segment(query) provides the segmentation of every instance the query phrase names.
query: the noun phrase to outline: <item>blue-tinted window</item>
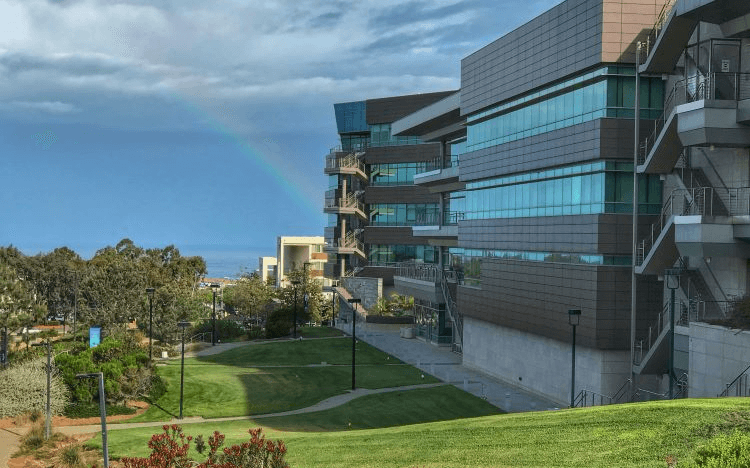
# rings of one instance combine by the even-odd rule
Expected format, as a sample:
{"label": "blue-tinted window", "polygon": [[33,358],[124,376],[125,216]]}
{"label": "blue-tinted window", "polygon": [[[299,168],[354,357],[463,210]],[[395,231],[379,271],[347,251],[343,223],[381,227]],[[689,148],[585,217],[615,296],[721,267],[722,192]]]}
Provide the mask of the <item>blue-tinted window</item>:
{"label": "blue-tinted window", "polygon": [[386,123],[387,124],[375,124],[370,126],[370,145],[375,147],[382,146],[391,146],[408,145],[421,144],[422,142],[420,138],[415,136],[391,136],[391,125]]}
{"label": "blue-tinted window", "polygon": [[389,203],[387,204],[369,204],[370,216],[370,225],[375,226],[414,226],[439,225],[439,207],[437,203],[427,204],[415,204]]}
{"label": "blue-tinted window", "polygon": [[366,101],[359,101],[357,102],[339,103],[334,105],[338,133],[345,133],[366,132],[369,130],[366,120]]}
{"label": "blue-tinted window", "polygon": [[[466,151],[473,151],[509,142],[604,117],[612,117],[633,118],[635,76],[623,72],[619,67],[604,68],[550,87],[515,100],[472,115],[467,118],[467,138]],[[659,78],[644,78],[641,82],[641,113],[643,118],[656,118],[662,113],[663,97],[663,81]]]}
{"label": "blue-tinted window", "polygon": [[[465,219],[480,219],[555,216],[603,213],[627,213],[632,211],[632,164],[600,161],[595,163],[559,168],[468,183],[465,192]],[[639,184],[639,208],[641,213],[659,213],[661,206],[661,183],[657,175],[642,175]]]}
{"label": "blue-tinted window", "polygon": [[438,263],[438,248],[433,246],[425,245],[390,245],[372,244],[369,251],[368,260],[371,265],[383,265],[402,262],[408,262],[412,261],[422,263]]}
{"label": "blue-tinted window", "polygon": [[375,186],[409,185],[413,185],[414,175],[421,172],[425,172],[426,168],[427,162],[408,162],[406,163],[395,163],[373,164],[370,167],[370,185]]}

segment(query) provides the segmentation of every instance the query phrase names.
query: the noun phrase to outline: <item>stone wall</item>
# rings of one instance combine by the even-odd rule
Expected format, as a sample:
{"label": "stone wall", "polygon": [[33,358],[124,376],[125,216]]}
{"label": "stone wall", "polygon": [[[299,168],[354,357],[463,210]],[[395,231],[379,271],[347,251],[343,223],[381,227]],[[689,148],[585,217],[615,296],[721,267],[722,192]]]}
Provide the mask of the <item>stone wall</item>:
{"label": "stone wall", "polygon": [[750,365],[750,332],[737,330],[719,326],[695,322],[690,324],[689,397],[715,397],[743,371]]}
{"label": "stone wall", "polygon": [[341,278],[341,285],[354,297],[362,299],[362,305],[366,310],[374,307],[380,297],[382,297],[383,289],[383,278],[378,278],[354,277]]}

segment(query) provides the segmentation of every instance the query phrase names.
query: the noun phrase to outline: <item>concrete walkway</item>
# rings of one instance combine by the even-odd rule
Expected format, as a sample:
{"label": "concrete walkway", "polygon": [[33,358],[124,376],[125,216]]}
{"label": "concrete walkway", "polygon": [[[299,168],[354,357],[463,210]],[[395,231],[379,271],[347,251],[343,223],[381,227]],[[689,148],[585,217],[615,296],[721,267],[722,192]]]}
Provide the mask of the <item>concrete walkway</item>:
{"label": "concrete walkway", "polygon": [[[405,339],[400,337],[400,325],[383,325],[362,323],[358,321],[356,330],[358,338],[373,346],[406,362],[443,381],[484,399],[506,412],[518,412],[559,409],[559,405],[555,402],[503,382],[489,375],[467,367],[463,365],[461,357],[446,347],[438,347],[417,339]],[[351,324],[340,324],[335,324],[346,333],[351,334]]]}
{"label": "concrete walkway", "polygon": [[[107,431],[140,427],[160,427],[166,424],[192,424],[210,422],[217,422],[247,420],[254,420],[272,417],[285,416],[316,412],[334,408],[360,397],[368,395],[435,387],[446,385],[442,383],[425,384],[375,389],[359,389],[329,398],[309,407],[282,412],[247,416],[214,418],[192,417],[167,421],[162,421],[135,423],[116,423],[107,425]],[[55,431],[68,435],[100,432],[101,424],[93,425],[55,427]]]}
{"label": "concrete walkway", "polygon": [[20,438],[22,434],[21,429],[15,428],[9,429],[0,429],[0,468],[6,468],[11,454],[18,450],[20,443]]}

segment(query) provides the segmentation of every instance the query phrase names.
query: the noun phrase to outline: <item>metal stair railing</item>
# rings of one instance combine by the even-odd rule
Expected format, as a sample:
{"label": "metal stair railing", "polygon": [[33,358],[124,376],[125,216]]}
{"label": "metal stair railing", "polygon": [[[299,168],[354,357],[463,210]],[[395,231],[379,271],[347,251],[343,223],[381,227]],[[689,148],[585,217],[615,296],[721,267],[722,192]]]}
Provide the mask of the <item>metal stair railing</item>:
{"label": "metal stair railing", "polygon": [[717,397],[740,396],[750,396],[750,380],[748,372],[750,371],[750,366],[747,366],[731,383],[727,383],[725,389],[717,395]]}
{"label": "metal stair railing", "polygon": [[623,397],[627,396],[629,387],[632,381],[629,377],[613,395],[607,395],[589,390],[583,388],[574,399],[573,407],[583,407],[602,406],[612,404],[622,403]]}
{"label": "metal stair railing", "polygon": [[[644,52],[647,59],[651,51],[651,45],[655,44],[669,17],[670,13],[671,13],[676,2],[676,0],[667,0],[662,7],[659,14],[657,16],[656,20],[652,29],[646,38],[645,42],[645,46],[642,50],[642,54]],[[641,63],[646,62],[643,59]]]}
{"label": "metal stair railing", "polygon": [[462,317],[456,303],[453,299],[451,294],[446,276],[441,268],[440,270],[440,283],[446,305],[446,310],[455,328],[453,335],[452,351],[462,353],[463,347],[462,349],[463,328]]}
{"label": "metal stair railing", "polygon": [[634,356],[635,362],[632,364],[639,365],[643,362],[643,357],[647,355],[663,331],[670,327],[670,304],[668,300],[664,305],[662,311],[657,318],[657,322],[653,325],[649,326],[647,338],[636,341],[635,348],[640,351]]}
{"label": "metal stair railing", "polygon": [[656,141],[662,132],[666,123],[676,106],[706,99],[739,100],[750,98],[750,73],[711,73],[707,74],[700,73],[675,82],[669,95],[665,100],[663,112],[660,117],[655,120],[653,133],[641,142],[639,150],[639,164],[644,164]]}
{"label": "metal stair railing", "polygon": [[365,174],[365,165],[361,158],[362,153],[352,152],[349,153],[344,156],[338,156],[332,149],[332,153],[326,157],[326,169],[334,169],[347,168],[359,170]]}

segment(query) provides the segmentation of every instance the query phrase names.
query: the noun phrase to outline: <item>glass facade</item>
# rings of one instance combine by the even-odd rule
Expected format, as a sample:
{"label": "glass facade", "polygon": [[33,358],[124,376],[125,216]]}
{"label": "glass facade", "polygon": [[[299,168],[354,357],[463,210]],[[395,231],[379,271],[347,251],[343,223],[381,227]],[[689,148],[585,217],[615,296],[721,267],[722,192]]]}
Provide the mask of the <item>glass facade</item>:
{"label": "glass facade", "polygon": [[366,148],[369,146],[370,138],[369,134],[365,135],[352,134],[346,135],[342,134],[341,137],[342,150],[344,151],[361,150]]}
{"label": "glass facade", "polygon": [[385,123],[383,124],[374,124],[370,126],[370,146],[386,146],[409,145],[419,144],[422,143],[421,138],[414,136],[391,136],[391,123]]}
{"label": "glass facade", "polygon": [[426,245],[391,245],[371,244],[368,259],[370,265],[382,265],[402,262],[413,261],[427,263],[438,263],[438,247]]}
{"label": "glass facade", "polygon": [[[632,163],[598,161],[593,163],[546,170],[468,183],[465,192],[466,200],[465,219],[478,219],[508,218],[632,212]],[[639,187],[639,213],[658,214],[661,208],[661,182],[658,175],[641,175]]]}
{"label": "glass facade", "polygon": [[450,143],[450,153],[451,167],[456,167],[459,163],[460,155],[465,153],[467,150],[466,138],[463,138]]}
{"label": "glass facade", "polygon": [[434,221],[439,216],[439,207],[437,203],[429,204],[415,204],[396,203],[392,204],[370,204],[370,225],[375,226],[414,226],[435,224]]}
{"label": "glass facade", "polygon": [[481,258],[496,258],[538,262],[596,265],[623,266],[631,266],[631,256],[618,256],[574,253],[494,250],[480,249],[450,248],[448,254],[448,258],[444,260],[444,264],[461,273],[463,277],[465,285],[476,286],[481,285]]}
{"label": "glass facade", "polygon": [[[492,108],[467,118],[467,151],[473,151],[509,142],[604,117],[633,117],[635,78],[622,67],[606,67],[513,101]],[[644,78],[641,82],[641,118],[654,119],[661,116],[664,96],[664,86],[661,78]]]}
{"label": "glass facade", "polygon": [[373,186],[412,185],[413,183],[414,175],[421,172],[425,172],[427,163],[425,162],[408,162],[406,163],[395,163],[373,164],[370,167],[370,184]]}

